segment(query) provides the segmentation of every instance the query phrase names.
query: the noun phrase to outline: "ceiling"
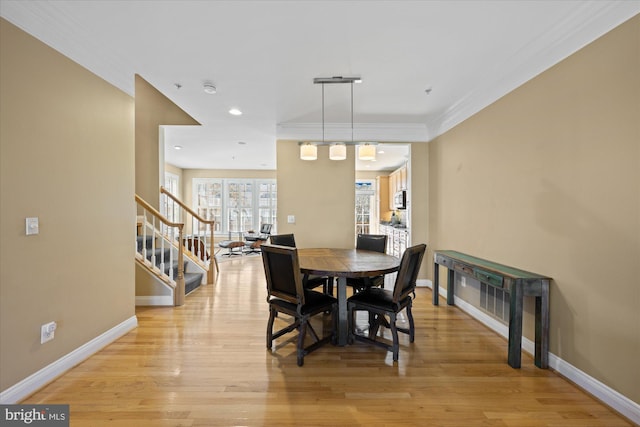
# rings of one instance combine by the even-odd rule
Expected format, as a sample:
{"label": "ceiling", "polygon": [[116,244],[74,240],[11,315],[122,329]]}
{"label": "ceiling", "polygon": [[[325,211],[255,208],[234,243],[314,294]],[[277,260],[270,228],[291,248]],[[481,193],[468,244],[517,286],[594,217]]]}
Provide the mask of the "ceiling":
{"label": "ceiling", "polygon": [[[349,83],[325,85],[325,140],[352,140],[360,141],[425,142],[442,133],[629,18],[640,12],[639,1],[193,1],[102,1],[98,0],[44,1],[0,0],[0,15],[130,95],[134,96],[134,77],[137,73],[203,125],[195,127],[166,127],[166,161],[182,168],[231,169],[276,169],[276,139],[322,140],[322,86],[313,84],[314,77],[361,76],[364,82],[353,85],[353,123],[350,116],[351,99]],[[408,155],[406,147],[383,146],[385,153],[368,166],[371,170],[393,169]],[[206,94],[203,84],[211,83],[217,88],[216,94]],[[229,115],[228,110],[234,107],[244,112],[239,116]]]}

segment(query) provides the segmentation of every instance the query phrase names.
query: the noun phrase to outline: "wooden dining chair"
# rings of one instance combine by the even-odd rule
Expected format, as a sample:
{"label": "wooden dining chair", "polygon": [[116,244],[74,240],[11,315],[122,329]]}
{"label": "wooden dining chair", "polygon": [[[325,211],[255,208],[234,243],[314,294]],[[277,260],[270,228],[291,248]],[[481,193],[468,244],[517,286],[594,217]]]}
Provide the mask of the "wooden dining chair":
{"label": "wooden dining chair", "polygon": [[[414,342],[415,333],[414,322],[411,310],[412,304],[412,294],[415,290],[417,277],[426,248],[426,244],[420,244],[406,249],[401,260],[400,266],[393,290],[388,290],[376,287],[370,287],[355,294],[347,300],[349,323],[349,341],[357,340],[383,347],[392,352],[394,362],[398,360],[399,352],[399,346],[398,331],[409,335],[410,343]],[[355,313],[360,310],[369,311],[369,327],[367,336],[357,334],[355,327]],[[380,327],[388,324],[392,334],[392,345],[382,341],[377,341],[377,334]],[[409,324],[409,328],[401,328],[396,325],[397,314],[405,309]],[[389,316],[388,322],[384,316]]]}
{"label": "wooden dining chair", "polygon": [[[262,256],[267,285],[269,309],[270,313],[267,328],[267,349],[272,350],[273,340],[288,333],[298,329],[297,348],[297,366],[303,366],[305,356],[329,341],[333,340],[336,328],[336,320],[337,300],[331,296],[303,288],[297,251],[295,248],[265,244],[262,248]],[[327,312],[331,314],[331,326],[329,334],[323,333],[323,338],[319,337],[309,322],[312,317]],[[294,322],[275,332],[273,330],[275,320],[279,312],[293,317]],[[307,330],[309,330],[314,339],[314,343],[306,347],[304,345]]]}
{"label": "wooden dining chair", "polygon": [[[313,289],[322,286],[324,294],[333,295],[333,278],[323,276],[304,274],[303,277],[303,286],[307,289]],[[277,245],[291,247],[295,248],[296,246],[294,234],[282,234],[280,235],[271,235],[270,240],[272,244]]]}
{"label": "wooden dining chair", "polygon": [[[358,234],[356,244],[356,249],[361,250],[368,250],[382,253],[386,253],[387,235],[362,234]],[[347,285],[352,287],[355,293],[360,292],[370,287],[384,287],[384,275],[380,275],[375,277],[347,278]]]}

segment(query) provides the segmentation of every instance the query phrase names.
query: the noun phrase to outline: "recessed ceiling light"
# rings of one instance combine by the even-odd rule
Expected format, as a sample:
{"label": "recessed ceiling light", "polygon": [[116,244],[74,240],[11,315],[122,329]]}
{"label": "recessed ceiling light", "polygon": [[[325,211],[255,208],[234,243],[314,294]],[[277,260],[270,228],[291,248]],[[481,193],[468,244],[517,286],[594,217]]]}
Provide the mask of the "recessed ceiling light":
{"label": "recessed ceiling light", "polygon": [[173,149],[174,148],[176,150],[181,150],[183,147],[179,145],[174,145]]}
{"label": "recessed ceiling light", "polygon": [[239,141],[238,144],[241,145],[246,145],[247,143],[243,141]]}
{"label": "recessed ceiling light", "polygon": [[205,93],[210,94],[215,94],[216,92],[216,87],[211,83],[204,83],[203,88]]}
{"label": "recessed ceiling light", "polygon": [[242,113],[239,109],[235,108],[233,108],[229,110],[229,112],[230,114],[238,116],[243,114]]}
{"label": "recessed ceiling light", "polygon": [[430,95],[431,91],[432,93],[432,88],[430,87],[426,89],[425,88],[425,93],[428,95]]}
{"label": "recessed ceiling light", "polygon": [[386,153],[382,150],[379,150],[378,153],[379,154],[383,154]]}

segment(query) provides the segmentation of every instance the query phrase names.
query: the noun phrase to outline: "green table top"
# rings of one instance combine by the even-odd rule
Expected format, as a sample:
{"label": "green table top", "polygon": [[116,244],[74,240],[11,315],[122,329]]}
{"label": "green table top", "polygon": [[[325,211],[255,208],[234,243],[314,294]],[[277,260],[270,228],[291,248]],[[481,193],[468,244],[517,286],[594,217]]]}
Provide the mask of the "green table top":
{"label": "green table top", "polygon": [[515,279],[550,279],[549,277],[526,271],[479,258],[452,250],[436,250],[433,254],[440,254],[459,261],[476,266],[501,275]]}

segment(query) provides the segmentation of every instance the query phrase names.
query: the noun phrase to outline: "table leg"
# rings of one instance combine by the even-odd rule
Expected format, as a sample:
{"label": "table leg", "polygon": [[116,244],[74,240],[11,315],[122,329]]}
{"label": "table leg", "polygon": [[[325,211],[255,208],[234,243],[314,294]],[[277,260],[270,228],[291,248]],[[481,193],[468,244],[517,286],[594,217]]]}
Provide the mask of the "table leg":
{"label": "table leg", "polygon": [[549,333],[549,280],[543,280],[541,285],[541,295],[535,297],[535,355],[534,362],[536,366],[542,369],[548,368]]}
{"label": "table leg", "polygon": [[521,368],[521,350],[522,332],[523,298],[523,288],[521,283],[515,283],[511,288],[510,300],[509,327],[508,354],[508,364],[513,368]]}
{"label": "table leg", "polygon": [[434,274],[433,279],[434,277],[432,288],[432,304],[435,305],[439,305],[439,264],[434,262]]}
{"label": "table leg", "polygon": [[454,283],[454,278],[455,278],[453,269],[448,269],[447,298],[447,304],[450,305],[454,305],[455,288]]}
{"label": "table leg", "polygon": [[337,330],[338,339],[337,342],[339,346],[346,346],[348,339],[348,321],[347,298],[346,291],[347,285],[347,281],[346,277],[338,277],[337,284],[338,313]]}

